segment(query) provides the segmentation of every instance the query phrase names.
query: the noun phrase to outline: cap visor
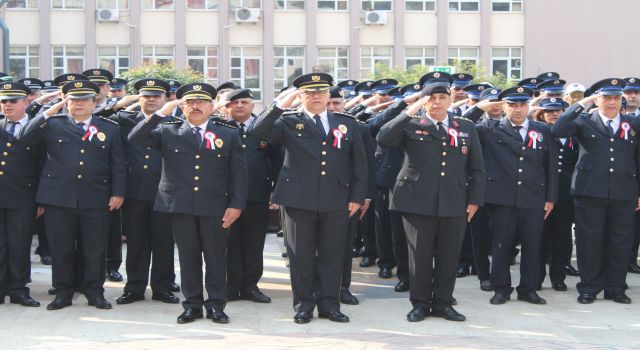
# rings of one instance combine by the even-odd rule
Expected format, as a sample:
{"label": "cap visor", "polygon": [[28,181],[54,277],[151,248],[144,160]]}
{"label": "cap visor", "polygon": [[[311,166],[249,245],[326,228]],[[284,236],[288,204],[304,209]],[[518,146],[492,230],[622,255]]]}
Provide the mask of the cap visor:
{"label": "cap visor", "polygon": [[66,97],[70,99],[90,99],[95,97],[97,95],[95,94],[67,94]]}
{"label": "cap visor", "polygon": [[16,100],[21,99],[27,97],[23,95],[0,95],[0,100]]}
{"label": "cap visor", "polygon": [[165,95],[165,93],[161,91],[153,90],[140,90],[139,93],[139,95],[148,96],[158,96]]}
{"label": "cap visor", "polygon": [[597,93],[601,95],[612,96],[618,96],[622,95],[622,91],[620,90],[604,90],[602,91],[598,91]]}

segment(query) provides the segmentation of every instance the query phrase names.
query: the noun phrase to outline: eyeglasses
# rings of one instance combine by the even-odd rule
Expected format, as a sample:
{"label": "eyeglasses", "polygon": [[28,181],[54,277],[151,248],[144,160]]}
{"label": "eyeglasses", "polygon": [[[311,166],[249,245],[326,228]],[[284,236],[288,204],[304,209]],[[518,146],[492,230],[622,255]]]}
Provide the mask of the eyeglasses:
{"label": "eyeglasses", "polygon": [[0,100],[0,104],[7,104],[9,103],[14,104],[18,103],[19,99],[10,99],[6,100]]}

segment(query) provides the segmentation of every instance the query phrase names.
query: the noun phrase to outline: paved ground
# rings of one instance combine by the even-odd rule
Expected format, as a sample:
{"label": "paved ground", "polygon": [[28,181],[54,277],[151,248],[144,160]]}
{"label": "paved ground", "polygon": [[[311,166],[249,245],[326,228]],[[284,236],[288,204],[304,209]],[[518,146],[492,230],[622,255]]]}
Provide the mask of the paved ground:
{"label": "paved ground", "polygon": [[[229,303],[226,310],[231,319],[229,325],[218,325],[204,319],[188,325],[177,325],[175,321],[182,307],[148,300],[125,306],[115,305],[115,299],[121,294],[124,283],[106,283],[106,296],[114,305],[114,309],[105,311],[89,307],[84,296],[76,296],[73,306],[59,311],[47,311],[44,306],[53,299],[45,293],[50,284],[50,267],[41,265],[34,256],[32,295],[44,305],[34,310],[7,303],[0,306],[0,349],[202,349],[223,346],[227,349],[276,349],[305,348],[310,350],[323,349],[616,349],[640,349],[640,275],[630,275],[628,281],[631,288],[628,294],[636,304],[622,305],[600,299],[594,304],[585,306],[576,303],[575,278],[568,277],[569,292],[554,292],[547,284],[540,294],[548,300],[548,305],[540,306],[514,301],[501,306],[491,306],[488,301],[492,294],[480,291],[475,276],[458,279],[455,295],[460,303],[456,309],[467,316],[468,322],[456,323],[433,317],[419,323],[408,323],[404,317],[410,309],[407,293],[397,293],[392,290],[396,280],[382,280],[377,277],[377,267],[361,269],[354,258],[354,284],[351,290],[362,300],[359,306],[344,306],[342,311],[351,317],[351,323],[345,325],[317,319],[306,325],[293,324],[288,271],[280,254],[282,243],[275,235],[269,235],[265,252],[265,276],[260,286],[262,290],[273,298],[273,303],[268,305],[242,301]],[[517,264],[512,270],[514,281],[518,279]]]}

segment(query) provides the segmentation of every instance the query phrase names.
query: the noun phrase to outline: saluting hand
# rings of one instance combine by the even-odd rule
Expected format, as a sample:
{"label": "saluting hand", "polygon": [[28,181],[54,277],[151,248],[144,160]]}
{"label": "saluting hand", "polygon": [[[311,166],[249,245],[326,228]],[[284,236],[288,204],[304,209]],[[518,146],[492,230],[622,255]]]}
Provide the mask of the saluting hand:
{"label": "saluting hand", "polygon": [[475,106],[485,112],[489,111],[490,110],[494,107],[496,106],[503,105],[507,102],[505,101],[497,101],[485,100],[480,102]]}
{"label": "saluting hand", "polygon": [[420,97],[420,92],[416,92],[402,99],[407,104],[411,104],[417,101]]}
{"label": "saluting hand", "polygon": [[240,216],[242,211],[241,209],[233,208],[227,208],[222,219],[223,222],[222,227],[226,229],[230,227],[239,217]]}
{"label": "saluting hand", "polygon": [[350,202],[349,201],[348,207],[349,213],[349,217],[351,217],[360,209],[361,205],[360,203]]}
{"label": "saluting hand", "polygon": [[544,207],[545,213],[544,219],[545,221],[553,210],[554,208],[554,203],[552,202],[546,202]]}
{"label": "saluting hand", "polygon": [[407,108],[406,113],[408,115],[411,117],[414,117],[420,109],[424,107],[425,103],[426,104],[430,97],[431,96],[427,95],[419,99]]}
{"label": "saluting hand", "polygon": [[114,105],[113,109],[119,110],[125,108],[134,103],[138,101],[139,95],[127,95],[120,100]]}
{"label": "saluting hand", "polygon": [[287,109],[293,106],[293,105],[296,100],[303,92],[302,90],[285,90],[290,92],[284,96],[280,101],[279,99],[279,104],[283,109]]}
{"label": "saluting hand", "polygon": [[171,115],[171,114],[176,107],[178,107],[184,103],[186,101],[183,99],[175,99],[177,100],[170,101],[164,104],[164,106],[160,109],[160,113],[164,115],[165,116]]}
{"label": "saluting hand", "polygon": [[470,222],[480,206],[473,204],[469,204],[467,208],[467,212],[468,216],[467,217],[467,221]]}
{"label": "saluting hand", "polygon": [[49,116],[54,115],[60,112],[66,103],[68,99],[67,96],[60,101],[53,105],[48,109],[44,112],[46,116]]}
{"label": "saluting hand", "polygon": [[124,197],[120,196],[111,196],[109,202],[109,210],[112,211],[116,210],[120,208],[124,202]]}

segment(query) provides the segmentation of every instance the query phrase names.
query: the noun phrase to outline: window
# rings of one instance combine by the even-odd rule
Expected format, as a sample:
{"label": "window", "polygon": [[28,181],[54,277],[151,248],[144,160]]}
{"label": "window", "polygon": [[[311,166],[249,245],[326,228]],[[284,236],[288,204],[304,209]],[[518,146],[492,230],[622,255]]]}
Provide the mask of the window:
{"label": "window", "polygon": [[392,1],[384,0],[362,0],[362,10],[367,11],[377,10],[384,11],[391,11],[392,9]]}
{"label": "window", "polygon": [[66,73],[82,73],[84,70],[84,46],[52,46],[53,58],[53,77]]}
{"label": "window", "polygon": [[436,48],[432,47],[417,47],[413,48],[405,48],[405,66],[407,70],[408,70],[415,66],[434,66],[436,62]]}
{"label": "window", "polygon": [[7,4],[7,8],[12,9],[37,9],[39,4],[37,0],[9,0]]}
{"label": "window", "polygon": [[406,10],[409,11],[435,11],[436,1],[434,0],[406,0]]}
{"label": "window", "polygon": [[51,7],[54,9],[83,9],[84,7],[84,0],[51,0]]}
{"label": "window", "polygon": [[239,7],[256,8],[261,8],[261,0],[230,0],[231,9]]}
{"label": "window", "polygon": [[498,73],[498,72],[505,76],[511,80],[520,80],[522,77],[522,48],[492,48],[491,52],[492,58],[492,74]]}
{"label": "window", "polygon": [[448,48],[448,65],[454,65],[458,62],[464,65],[477,65],[478,63],[479,55],[478,51],[480,50],[476,47],[459,47],[455,48]]}
{"label": "window", "polygon": [[114,74],[114,76],[119,76],[124,72],[128,71],[130,62],[130,50],[128,46],[102,46],[97,48],[98,62],[98,67],[104,69],[108,70]]}
{"label": "window", "polygon": [[348,11],[348,0],[327,0],[329,1],[322,0],[318,0],[317,3],[317,8],[320,10]]}
{"label": "window", "polygon": [[318,48],[318,71],[330,74],[335,80],[339,81],[348,79],[349,71],[348,73],[349,66],[348,47],[326,47],[324,48]]}
{"label": "window", "polygon": [[303,0],[276,0],[275,3],[275,7],[276,9],[285,10],[304,10],[305,6],[305,1]]}
{"label": "window", "polygon": [[262,82],[261,69],[262,51],[260,47],[230,47],[230,58],[231,62],[230,66],[231,74],[231,81],[237,85],[252,90],[255,100],[262,100]]}
{"label": "window", "polygon": [[449,0],[449,12],[479,12],[479,0]]}
{"label": "window", "polygon": [[145,10],[170,10],[174,9],[174,1],[172,0],[142,0],[142,9]]}
{"label": "window", "polygon": [[121,9],[119,10],[128,9],[129,7],[129,1],[127,0],[97,0],[97,9]]}
{"label": "window", "polygon": [[211,47],[202,46],[198,47],[187,47],[187,63],[189,67],[195,71],[200,73],[205,77],[206,81],[214,86],[218,85],[218,47]]}
{"label": "window", "polygon": [[174,64],[174,48],[171,46],[143,46],[142,55],[143,63],[160,64]]}
{"label": "window", "polygon": [[388,68],[392,66],[392,47],[388,46],[375,46],[371,47],[361,47],[361,67],[360,78],[371,78],[376,74],[376,70],[382,68]]}
{"label": "window", "polygon": [[523,8],[523,0],[492,0],[492,11],[497,12],[522,12]]}
{"label": "window", "polygon": [[30,77],[36,77],[40,76],[39,71],[39,46],[10,46],[9,51],[9,69],[7,73],[19,79]]}
{"label": "window", "polygon": [[303,74],[304,70],[304,47],[274,47],[274,63],[273,67],[274,71],[274,84],[273,88],[276,96],[283,87],[290,86],[295,78]]}
{"label": "window", "polygon": [[191,9],[212,10],[217,10],[219,1],[217,0],[187,0],[187,9]]}

